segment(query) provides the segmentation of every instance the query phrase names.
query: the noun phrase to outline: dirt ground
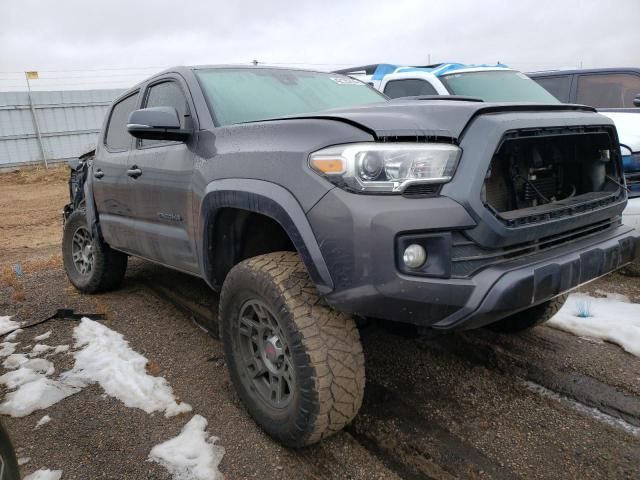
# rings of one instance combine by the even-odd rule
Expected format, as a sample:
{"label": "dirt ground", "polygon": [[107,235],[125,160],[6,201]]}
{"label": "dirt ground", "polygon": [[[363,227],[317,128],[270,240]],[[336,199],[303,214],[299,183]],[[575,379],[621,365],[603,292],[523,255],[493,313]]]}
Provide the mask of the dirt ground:
{"label": "dirt ground", "polygon": [[[577,337],[543,326],[523,335],[510,336],[481,331],[420,338],[380,324],[362,329],[368,379],[363,408],[349,429],[322,443],[299,451],[284,449],[269,439],[248,416],[231,386],[220,343],[192,320],[206,325],[214,319],[216,298],[201,281],[140,260],[132,260],[123,287],[114,292],[93,296],[80,295],[66,282],[58,253],[61,208],[67,199],[64,177],[39,176],[20,183],[0,174],[0,315],[14,315],[14,321],[36,322],[63,308],[106,315],[105,325],[123,334],[131,347],[149,359],[152,373],[165,377],[178,397],[209,421],[208,430],[226,450],[220,469],[227,479],[254,478],[365,479],[544,478],[640,478],[640,360],[614,345]],[[193,414],[168,418],[125,407],[119,400],[106,396],[99,386],[91,386],[47,409],[22,418],[2,417],[22,457],[31,459],[21,467],[24,475],[40,468],[63,469],[63,479],[170,479],[164,467],[146,461],[151,447],[176,435]],[[72,344],[73,320],[54,320],[21,332],[19,349],[33,343],[34,336],[53,330],[49,345]],[[589,285],[587,289],[622,293],[640,302],[640,279],[613,274]],[[63,354],[54,360],[57,374],[73,366],[73,356]],[[46,412],[53,420],[37,430],[33,427]],[[13,267],[19,263],[24,274],[16,277]]]}

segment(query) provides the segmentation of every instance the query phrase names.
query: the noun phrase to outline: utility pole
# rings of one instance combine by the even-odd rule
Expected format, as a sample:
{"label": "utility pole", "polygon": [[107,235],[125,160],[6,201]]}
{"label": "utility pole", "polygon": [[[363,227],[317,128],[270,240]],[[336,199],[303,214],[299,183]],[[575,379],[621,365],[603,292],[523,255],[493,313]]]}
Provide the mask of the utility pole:
{"label": "utility pole", "polygon": [[38,141],[43,160],[46,168],[48,169],[48,162],[44,148],[40,130],[36,113],[32,97],[32,94],[30,86],[30,79],[38,79],[38,71],[26,71],[25,74],[26,81],[28,89],[28,96],[30,108],[32,114],[34,127]]}

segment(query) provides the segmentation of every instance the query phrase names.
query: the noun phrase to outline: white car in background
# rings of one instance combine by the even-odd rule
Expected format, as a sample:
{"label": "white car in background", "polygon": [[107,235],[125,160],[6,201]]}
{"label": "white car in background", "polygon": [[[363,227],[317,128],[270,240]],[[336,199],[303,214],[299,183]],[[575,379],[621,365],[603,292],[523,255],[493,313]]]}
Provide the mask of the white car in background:
{"label": "white car in background", "polygon": [[[613,81],[605,84],[602,75],[592,82],[599,88],[580,93],[581,79],[570,78],[576,71],[546,72],[526,75],[503,64],[489,65],[467,65],[456,62],[424,66],[401,66],[390,64],[375,64],[339,70],[335,72],[349,75],[371,85],[391,98],[443,95],[470,97],[489,102],[578,103],[595,106],[599,112],[610,117],[616,125],[622,149],[624,170],[629,192],[629,202],[623,214],[623,222],[640,230],[640,108],[632,108],[640,106],[640,69],[625,69],[624,75],[635,75],[620,79],[620,69],[616,70],[617,79],[624,82],[624,87],[617,88],[613,94],[607,89]],[[552,87],[550,78],[559,80]],[[610,108],[618,105],[624,108]],[[609,108],[603,108],[613,102]],[[598,75],[604,74],[599,70]]]}

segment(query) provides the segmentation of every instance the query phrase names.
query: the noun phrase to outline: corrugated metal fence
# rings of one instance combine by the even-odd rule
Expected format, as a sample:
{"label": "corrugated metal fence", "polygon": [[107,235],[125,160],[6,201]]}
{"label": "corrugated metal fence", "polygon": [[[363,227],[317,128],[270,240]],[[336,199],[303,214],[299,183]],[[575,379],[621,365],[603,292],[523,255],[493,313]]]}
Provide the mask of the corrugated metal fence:
{"label": "corrugated metal fence", "polygon": [[[102,90],[35,91],[31,93],[42,141],[42,147],[48,160],[54,162],[77,157],[81,154],[94,148],[97,136],[112,100],[124,90],[116,89]],[[42,155],[27,92],[0,92],[0,168],[4,167],[43,162]]]}

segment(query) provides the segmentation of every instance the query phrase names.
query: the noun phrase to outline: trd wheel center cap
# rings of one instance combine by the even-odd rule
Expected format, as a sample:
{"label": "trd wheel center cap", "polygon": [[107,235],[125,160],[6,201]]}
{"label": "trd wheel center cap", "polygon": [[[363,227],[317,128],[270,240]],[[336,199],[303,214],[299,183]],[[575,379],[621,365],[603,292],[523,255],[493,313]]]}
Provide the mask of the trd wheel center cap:
{"label": "trd wheel center cap", "polygon": [[281,344],[279,337],[274,335],[266,339],[264,346],[265,356],[267,360],[273,364],[276,364],[282,357],[284,353],[282,349]]}

